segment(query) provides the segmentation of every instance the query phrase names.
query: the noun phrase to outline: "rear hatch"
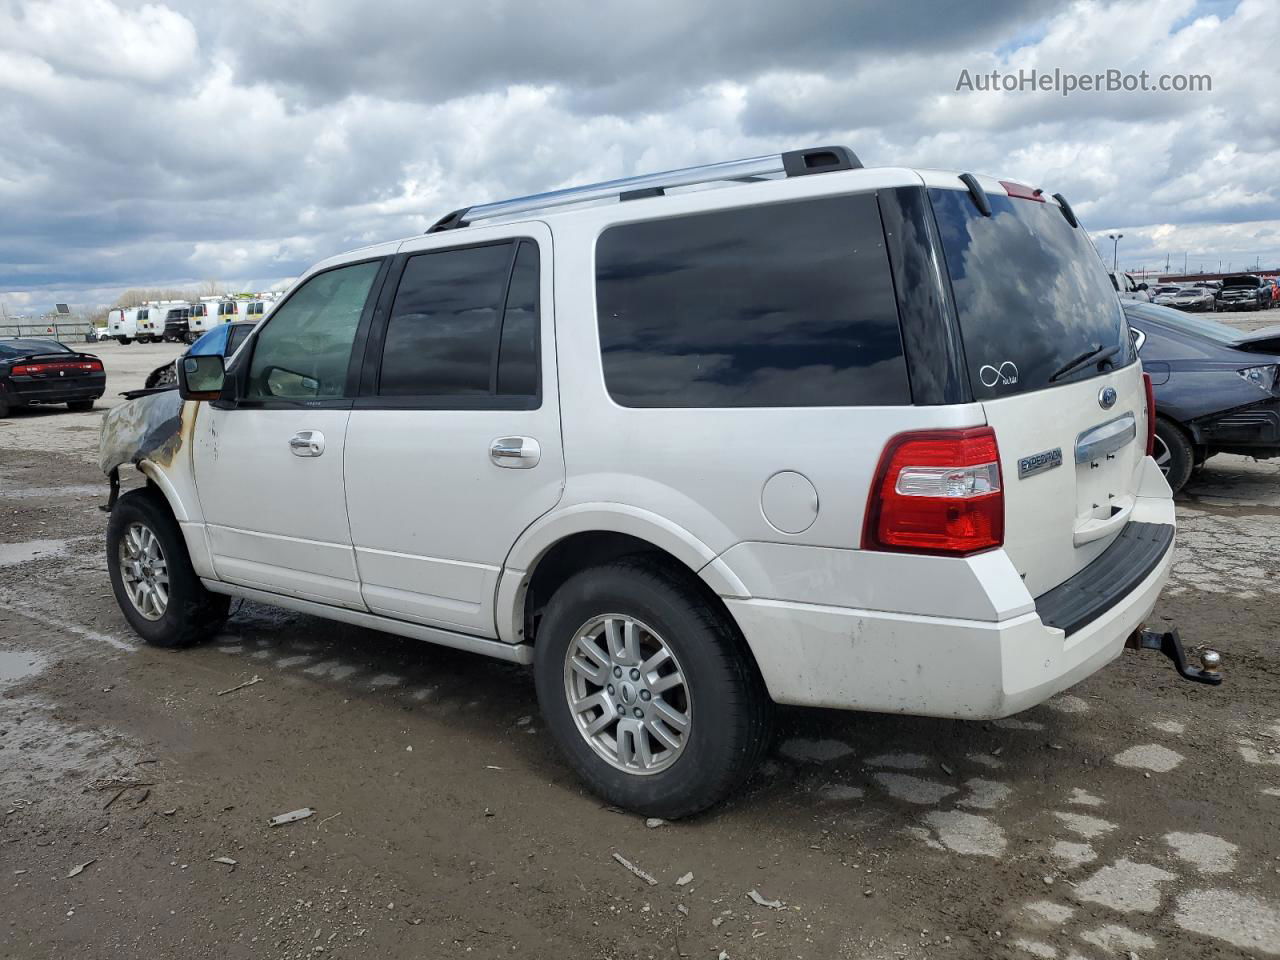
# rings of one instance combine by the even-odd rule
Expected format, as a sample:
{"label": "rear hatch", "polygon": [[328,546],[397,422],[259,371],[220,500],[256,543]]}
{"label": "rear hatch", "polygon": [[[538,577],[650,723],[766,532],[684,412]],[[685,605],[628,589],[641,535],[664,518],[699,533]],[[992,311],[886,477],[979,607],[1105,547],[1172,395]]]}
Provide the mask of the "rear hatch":
{"label": "rear hatch", "polygon": [[999,445],[1005,502],[1005,549],[1033,596],[1039,596],[1082,570],[1116,539],[1132,511],[1146,439],[1145,389],[1120,302],[1084,228],[1072,226],[1055,203],[989,193],[990,217],[982,214],[966,190],[929,189],[954,294],[969,379],[975,399],[981,402]]}
{"label": "rear hatch", "polygon": [[71,388],[90,385],[104,377],[104,367],[99,359],[88,354],[31,351],[8,361],[10,376],[16,391],[26,398],[38,398],[44,394],[60,394]]}

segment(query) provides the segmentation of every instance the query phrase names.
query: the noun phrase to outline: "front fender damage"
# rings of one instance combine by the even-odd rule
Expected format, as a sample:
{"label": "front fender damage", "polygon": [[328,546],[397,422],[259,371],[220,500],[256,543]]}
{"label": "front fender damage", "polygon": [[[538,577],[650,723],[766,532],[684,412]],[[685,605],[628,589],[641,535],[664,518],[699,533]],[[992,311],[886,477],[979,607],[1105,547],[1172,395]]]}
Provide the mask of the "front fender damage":
{"label": "front fender damage", "polygon": [[185,404],[176,389],[144,395],[127,401],[111,409],[104,417],[100,434],[99,463],[101,469],[112,481],[112,495],[106,509],[110,510],[116,500],[119,467],[129,463],[136,465],[145,460],[163,467],[171,465],[183,445],[187,417]]}

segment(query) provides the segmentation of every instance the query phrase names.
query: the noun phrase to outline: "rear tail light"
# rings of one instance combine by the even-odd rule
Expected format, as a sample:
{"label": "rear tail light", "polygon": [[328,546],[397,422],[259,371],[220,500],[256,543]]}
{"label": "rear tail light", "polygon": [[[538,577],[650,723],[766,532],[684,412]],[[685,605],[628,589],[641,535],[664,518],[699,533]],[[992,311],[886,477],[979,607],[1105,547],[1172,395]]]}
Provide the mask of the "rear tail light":
{"label": "rear tail light", "polygon": [[989,427],[964,429],[908,432],[891,438],[883,452],[869,498],[861,546],[870,550],[964,556],[1003,545],[1004,506],[998,448],[994,431]]}
{"label": "rear tail light", "polygon": [[1155,405],[1153,383],[1150,375],[1144,372],[1143,376],[1146,404],[1147,421],[1146,438],[1146,455],[1151,457],[1154,453],[1155,433]]}
{"label": "rear tail light", "polygon": [[79,361],[35,363],[14,365],[11,369],[11,375],[26,376],[46,374],[54,372],[100,372],[104,369],[102,363],[96,359],[91,361]]}

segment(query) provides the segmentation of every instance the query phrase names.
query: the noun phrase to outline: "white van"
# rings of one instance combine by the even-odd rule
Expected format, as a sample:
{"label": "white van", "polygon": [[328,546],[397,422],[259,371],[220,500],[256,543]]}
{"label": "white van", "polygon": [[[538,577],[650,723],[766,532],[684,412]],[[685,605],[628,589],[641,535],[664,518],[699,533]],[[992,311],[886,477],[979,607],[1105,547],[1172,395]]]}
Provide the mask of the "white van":
{"label": "white van", "polygon": [[973,719],[999,718],[1032,707],[1105,667],[1130,643],[1182,653],[1175,634],[1143,631],[1172,567],[1175,517],[1171,491],[1151,455],[1154,406],[1122,308],[1088,235],[1065,200],[1008,180],[929,170],[864,167],[846,147],[825,147],[601,184],[457,210],[422,235],[355,250],[311,267],[233,353],[183,357],[178,388],[119,404],[104,419],[100,463],[118,492],[120,467],[134,464],[153,482],[112,500],[106,557],[117,602],[135,632],[156,646],[184,646],[217,634],[234,596],[531,665],[545,725],[576,772],[611,803],[663,818],[691,814],[734,792],[766,748],[773,703]]}
{"label": "white van", "polygon": [[113,338],[123,345],[129,345],[138,335],[137,322],[138,308],[114,308],[108,311],[107,320],[107,338]]}
{"label": "white van", "polygon": [[203,334],[221,323],[226,322],[226,317],[220,315],[220,308],[225,297],[201,297],[199,301],[191,304],[189,322],[190,339],[193,341]]}

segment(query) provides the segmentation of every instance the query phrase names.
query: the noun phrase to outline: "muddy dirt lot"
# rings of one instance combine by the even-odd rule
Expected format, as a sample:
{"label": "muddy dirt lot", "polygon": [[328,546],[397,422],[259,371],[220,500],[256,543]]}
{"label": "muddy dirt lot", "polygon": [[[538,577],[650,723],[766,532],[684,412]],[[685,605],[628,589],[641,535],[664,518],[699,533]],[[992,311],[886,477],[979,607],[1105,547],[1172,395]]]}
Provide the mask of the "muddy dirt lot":
{"label": "muddy dirt lot", "polygon": [[[601,806],[560,763],[541,726],[530,676],[518,667],[245,602],[214,644],[179,653],[142,647],[111,599],[103,556],[105,482],[93,464],[99,414],[19,413],[0,423],[0,957],[338,957],[955,958],[1280,957],[1280,466],[1224,456],[1210,461],[1181,501],[1177,567],[1157,615],[1178,624],[1188,642],[1222,650],[1228,683],[1217,690],[1180,681],[1163,658],[1132,653],[1054,701],[1007,721],[983,723],[784,710],[773,755],[742,796],[695,821],[658,825]],[[108,368],[111,400],[177,351],[176,346],[97,345]],[[272,829],[268,818],[306,806],[311,818]],[[615,862],[616,852],[654,876],[651,886]]]}

